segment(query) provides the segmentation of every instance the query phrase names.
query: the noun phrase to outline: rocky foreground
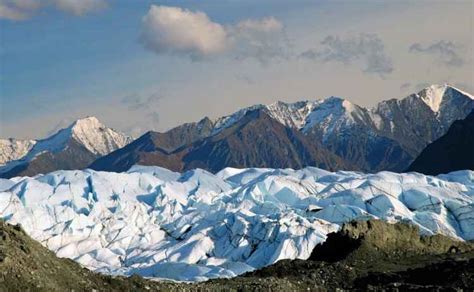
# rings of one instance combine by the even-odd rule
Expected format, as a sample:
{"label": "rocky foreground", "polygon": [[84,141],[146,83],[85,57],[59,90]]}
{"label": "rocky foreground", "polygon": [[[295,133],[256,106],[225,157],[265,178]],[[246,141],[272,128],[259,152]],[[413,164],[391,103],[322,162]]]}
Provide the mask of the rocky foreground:
{"label": "rocky foreground", "polygon": [[316,247],[308,260],[283,260],[262,269],[235,278],[213,280],[193,284],[151,281],[138,276],[126,277],[114,277],[91,272],[73,261],[68,259],[57,258],[52,252],[27,236],[20,226],[12,226],[0,220],[0,291],[94,291],[211,291],[215,290],[240,291],[272,290],[279,291],[311,290],[320,291],[340,289],[345,290],[374,290],[403,291],[408,290],[467,291],[474,286],[474,244],[455,240],[441,235],[429,236],[420,236],[418,228],[403,223],[391,224],[380,221],[351,222],[344,224],[340,231],[330,234],[326,242]]}

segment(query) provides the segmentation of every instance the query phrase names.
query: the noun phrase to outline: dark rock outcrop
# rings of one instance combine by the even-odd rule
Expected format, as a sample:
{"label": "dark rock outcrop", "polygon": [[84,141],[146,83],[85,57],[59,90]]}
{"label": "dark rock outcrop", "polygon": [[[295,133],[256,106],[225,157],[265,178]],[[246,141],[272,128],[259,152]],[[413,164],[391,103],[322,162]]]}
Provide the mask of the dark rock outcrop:
{"label": "dark rock outcrop", "polygon": [[465,119],[454,122],[446,134],[426,147],[410,166],[407,171],[414,171],[430,175],[436,175],[442,173],[448,173],[454,171],[467,169],[474,170],[474,111]]}

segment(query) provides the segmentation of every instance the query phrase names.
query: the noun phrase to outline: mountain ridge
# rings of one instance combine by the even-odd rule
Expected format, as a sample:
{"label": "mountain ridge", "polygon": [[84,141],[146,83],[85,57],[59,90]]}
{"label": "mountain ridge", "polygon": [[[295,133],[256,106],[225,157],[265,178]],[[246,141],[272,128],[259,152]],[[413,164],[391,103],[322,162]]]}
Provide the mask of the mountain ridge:
{"label": "mountain ridge", "polygon": [[[403,99],[383,101],[371,108],[365,108],[339,97],[334,97],[313,101],[302,101],[291,103],[278,101],[269,105],[259,104],[241,109],[229,115],[213,119],[205,118],[198,122],[184,124],[164,133],[154,132],[154,143],[165,152],[152,155],[150,151],[143,155],[149,157],[149,162],[142,159],[135,159],[136,163],[148,165],[154,164],[166,167],[173,163],[173,170],[185,169],[184,154],[175,158],[179,161],[171,163],[165,153],[180,152],[193,152],[192,148],[184,151],[183,147],[195,148],[199,140],[202,146],[224,131],[239,123],[249,112],[256,111],[264,112],[275,121],[287,128],[305,135],[307,139],[321,145],[315,145],[316,148],[325,148],[343,160],[345,165],[353,165],[348,169],[374,172],[382,170],[403,171],[423,149],[427,145],[444,134],[454,120],[465,117],[474,106],[474,97],[448,85],[433,85]],[[114,164],[110,153],[107,159],[101,158],[89,167],[99,170],[119,170],[106,166],[104,161]],[[296,167],[293,163],[283,164],[275,158],[275,164],[257,165],[263,167]],[[254,167],[252,159],[246,164],[229,161],[227,165],[221,162],[222,166]],[[227,143],[221,143],[223,152],[228,150]],[[306,161],[302,165],[309,166],[315,161]],[[205,163],[196,163],[201,167],[211,167]],[[209,161],[202,151],[201,158]],[[214,171],[219,171],[212,167],[206,169]],[[275,156],[279,155],[277,150]],[[130,168],[132,163],[128,162]]]}
{"label": "mountain ridge", "polygon": [[[449,85],[445,84],[430,86],[405,98],[382,101],[372,107],[362,107],[345,99],[334,96],[318,100],[289,103],[278,101],[268,105],[257,104],[237,111],[231,114],[214,119],[206,117],[196,122],[182,124],[165,132],[150,131],[135,140],[147,144],[136,147],[134,154],[125,155],[123,149],[117,154],[112,153],[130,143],[131,139],[103,125],[94,116],[81,119],[50,137],[39,141],[25,154],[17,154],[24,157],[0,168],[0,173],[4,173],[12,168],[31,160],[45,151],[53,153],[64,150],[70,138],[75,140],[94,156],[74,165],[78,168],[90,167],[104,170],[123,171],[137,162],[147,165],[158,165],[177,170],[184,170],[189,165],[200,165],[213,171],[220,171],[210,165],[210,159],[214,159],[213,165],[241,167],[301,167],[315,165],[325,167],[313,158],[319,156],[323,162],[325,156],[330,157],[337,156],[333,161],[339,160],[335,165],[345,165],[341,169],[360,170],[368,172],[375,172],[383,170],[404,171],[426,146],[446,133],[454,120],[463,119],[474,107],[474,96]],[[217,148],[213,149],[215,156],[206,157],[205,153],[201,151],[200,157],[201,161],[197,161],[197,147],[201,147],[207,142],[214,141],[216,136],[242,121],[249,112],[263,112],[276,123],[269,123],[267,127],[279,128],[273,132],[284,132],[277,123],[288,129],[294,139],[287,140],[287,143],[304,140],[307,149],[310,140],[316,150],[297,159],[295,155],[290,159],[269,144],[271,139],[264,140],[259,143],[260,151],[256,145],[249,147],[255,152],[249,153],[239,152],[242,158],[222,153],[230,150],[228,143],[221,141],[220,155]],[[63,161],[55,165],[54,161],[68,159],[63,157],[48,157],[40,161],[51,164],[43,169],[52,171],[56,167],[72,165]],[[254,154],[267,155],[260,150],[265,149],[274,149],[270,153],[273,157],[254,165],[258,159],[249,157]],[[26,172],[11,171],[8,176],[25,174],[34,175],[36,171]],[[112,154],[127,161],[114,161],[110,158]],[[114,167],[104,167],[105,159]],[[42,169],[38,161],[36,169]],[[316,155],[318,151],[327,155]],[[327,165],[328,169],[335,170],[332,166]],[[254,137],[259,137],[259,133],[254,133]],[[92,160],[89,164],[85,164],[86,160]],[[258,131],[262,131],[266,128],[260,127]],[[78,147],[72,147],[82,153]],[[51,140],[55,143],[44,143]],[[250,146],[248,139],[245,145]]]}
{"label": "mountain ridge", "polygon": [[[249,164],[261,167],[267,167],[271,166],[300,168],[311,164],[334,170],[339,166],[352,169],[357,168],[344,162],[321,146],[315,141],[310,142],[299,132],[284,126],[259,109],[246,112],[238,122],[204,139],[195,141],[187,145],[179,147],[171,151],[162,148],[160,142],[161,133],[149,132],[127,146],[99,159],[92,163],[89,167],[96,170],[117,171],[124,171],[136,164],[149,165],[158,165],[166,167],[174,171],[181,171],[196,168],[203,168],[213,172],[217,172],[225,167],[244,167]],[[129,148],[131,152],[127,153],[125,148]]]}

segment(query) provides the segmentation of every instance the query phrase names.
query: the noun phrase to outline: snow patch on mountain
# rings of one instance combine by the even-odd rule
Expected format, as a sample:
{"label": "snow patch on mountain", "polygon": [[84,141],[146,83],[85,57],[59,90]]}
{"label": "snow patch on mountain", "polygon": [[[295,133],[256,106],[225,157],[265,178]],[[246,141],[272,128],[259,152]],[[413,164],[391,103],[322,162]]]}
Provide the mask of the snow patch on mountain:
{"label": "snow patch on mountain", "polygon": [[264,107],[266,112],[273,118],[279,122],[287,127],[299,129],[303,128],[306,123],[306,120],[308,116],[313,110],[316,103],[312,102],[304,101],[293,103],[287,103],[279,101]]}
{"label": "snow patch on mountain", "polygon": [[214,127],[212,134],[213,135],[218,133],[225,129],[230,127],[236,123],[245,116],[247,112],[249,112],[253,110],[257,110],[263,108],[264,106],[260,104],[249,107],[245,108],[244,108],[230,115],[221,117],[216,119],[213,121]]}
{"label": "snow patch on mountain", "polygon": [[417,94],[426,104],[433,112],[438,112],[440,108],[440,106],[443,100],[443,97],[447,88],[447,85],[433,85],[426,88],[419,93]]}
{"label": "snow patch on mountain", "polygon": [[[452,86],[446,85],[431,85],[417,93],[400,100],[383,101],[371,108],[364,108],[340,97],[330,97],[314,101],[301,101],[293,103],[287,103],[279,101],[268,105],[256,105],[242,109],[230,115],[215,119],[213,135],[226,128],[230,127],[242,118],[248,112],[252,110],[263,110],[283,125],[308,133],[316,128],[326,136],[334,132],[357,124],[367,128],[371,128],[375,131],[385,132],[387,127],[393,131],[397,124],[406,122],[395,120],[394,114],[399,108],[394,108],[393,103],[416,116],[419,109],[419,101],[426,105],[436,115],[441,115],[445,112],[450,112],[450,116],[444,118],[443,125],[447,128],[455,119],[462,119],[466,116],[459,115],[460,109],[451,109],[454,103],[460,103],[454,99],[463,99],[474,100],[473,96]],[[411,108],[402,107],[404,104],[413,106]],[[384,136],[387,133],[378,133]],[[388,138],[394,138],[390,134]]]}
{"label": "snow patch on mountain", "polygon": [[8,180],[0,180],[0,216],[13,224],[20,223],[27,233],[60,256],[70,258],[93,270],[107,273],[130,275],[136,273],[146,277],[193,281],[197,281],[220,277],[230,277],[271,264],[281,259],[308,258],[315,245],[324,241],[328,233],[337,230],[343,222],[373,218],[386,220],[390,222],[404,221],[418,226],[423,234],[441,233],[461,240],[474,240],[474,171],[462,171],[436,177],[422,175],[417,173],[400,174],[385,172],[366,174],[355,172],[332,172],[310,167],[299,170],[285,169],[243,169],[227,168],[215,175],[198,169],[181,174],[157,167],[135,166],[126,173],[112,173],[91,171],[59,171],[34,177],[19,177]]}
{"label": "snow patch on mountain", "polygon": [[91,152],[97,155],[104,155],[109,153],[126,145],[131,142],[131,138],[120,133],[112,129],[107,127],[94,117],[86,117],[88,118],[79,119],[69,127],[73,138],[82,144]]}
{"label": "snow patch on mountain", "polygon": [[348,127],[364,120],[364,112],[366,110],[354,104],[347,100],[337,97],[330,97],[316,102],[313,106],[313,111],[307,116],[305,126],[301,129],[305,133],[309,133],[317,130],[322,132],[323,144],[329,135],[339,132],[344,128]]}
{"label": "snow patch on mountain", "polygon": [[19,159],[23,157],[29,152],[36,142],[35,140],[19,140],[11,138],[9,139],[0,139],[0,166],[5,164],[11,161]]}
{"label": "snow patch on mountain", "polygon": [[[324,123],[326,128],[334,127],[334,122],[341,122],[348,123],[353,122],[361,118],[363,110],[362,108],[348,101],[338,97],[329,97],[329,98],[313,101],[301,101],[293,103],[287,103],[280,101],[267,105],[256,105],[242,109],[230,115],[219,118],[214,121],[214,127],[213,134],[217,134],[224,129],[230,127],[244,117],[247,112],[254,110],[262,110],[275,120],[287,127],[293,128],[305,132],[312,127]],[[339,120],[344,119],[344,121]]]}

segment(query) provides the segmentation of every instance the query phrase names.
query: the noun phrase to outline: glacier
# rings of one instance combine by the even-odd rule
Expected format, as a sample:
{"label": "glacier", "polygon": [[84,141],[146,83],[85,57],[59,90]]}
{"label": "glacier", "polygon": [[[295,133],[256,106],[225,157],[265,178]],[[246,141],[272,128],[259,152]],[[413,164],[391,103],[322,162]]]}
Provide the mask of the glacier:
{"label": "glacier", "polygon": [[148,278],[184,281],[201,281],[214,278],[231,277],[274,263],[282,259],[307,259],[316,245],[324,241],[328,233],[337,231],[342,223],[354,220],[381,219],[390,222],[406,222],[418,226],[422,234],[429,235],[439,233],[461,240],[474,240],[474,172],[465,170],[434,177],[415,173],[401,173],[381,172],[374,174],[344,171],[332,172],[310,167],[298,170],[288,169],[244,169],[226,168],[216,174],[197,169],[183,173],[176,173],[160,167],[135,166],[125,173],[99,172],[91,170],[58,171],[33,177],[17,177],[10,179],[0,179],[0,216],[12,224],[20,224],[28,234],[61,257],[67,257],[92,270],[115,275],[127,275],[138,274]]}

